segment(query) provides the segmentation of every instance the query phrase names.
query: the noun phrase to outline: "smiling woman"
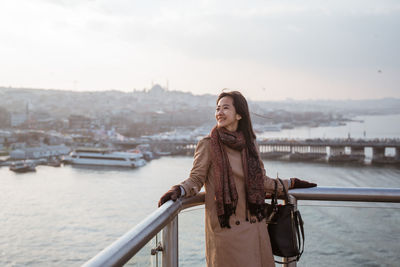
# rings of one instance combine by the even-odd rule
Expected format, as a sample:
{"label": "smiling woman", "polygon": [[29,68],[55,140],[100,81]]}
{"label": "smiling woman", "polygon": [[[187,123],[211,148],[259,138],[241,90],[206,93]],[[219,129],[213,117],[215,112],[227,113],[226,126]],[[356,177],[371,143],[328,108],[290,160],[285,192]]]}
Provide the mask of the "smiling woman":
{"label": "smiling woman", "polygon": [[221,93],[218,98],[215,116],[217,124],[211,131],[210,135],[200,140],[196,148],[193,166],[188,179],[184,180],[181,184],[174,186],[160,198],[158,205],[160,206],[169,200],[175,200],[180,197],[189,197],[197,194],[204,185],[205,189],[205,206],[206,258],[208,267],[240,267],[245,266],[260,267],[275,266],[266,221],[267,215],[264,208],[264,202],[267,194],[273,194],[276,185],[280,193],[284,188],[300,188],[317,186],[313,184],[296,178],[286,179],[282,185],[267,176],[255,142],[256,137],[252,127],[247,101],[239,91]]}

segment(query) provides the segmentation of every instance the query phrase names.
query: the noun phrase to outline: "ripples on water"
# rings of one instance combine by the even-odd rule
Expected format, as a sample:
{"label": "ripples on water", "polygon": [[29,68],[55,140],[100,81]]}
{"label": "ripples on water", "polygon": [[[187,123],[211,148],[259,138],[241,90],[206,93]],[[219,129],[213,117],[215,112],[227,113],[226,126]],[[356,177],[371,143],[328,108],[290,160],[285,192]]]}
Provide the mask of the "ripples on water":
{"label": "ripples on water", "polygon": [[[0,171],[0,254],[0,266],[76,266],[81,264],[111,243],[156,209],[158,199],[170,186],[179,182],[187,177],[192,165],[192,157],[166,157],[153,161],[139,169],[78,168],[70,166],[58,168],[39,166],[36,173],[16,174],[3,167]],[[299,202],[305,222],[306,238],[306,250],[298,266],[395,266],[399,261],[400,206],[396,204],[387,204],[331,203],[335,205],[347,205],[384,207],[391,206],[398,209],[376,208],[363,208],[317,207],[308,205],[325,205],[329,203],[323,202]],[[278,171],[280,177],[300,177],[316,182],[321,186],[362,187],[400,187],[400,168],[381,168],[370,166],[353,166],[265,161],[268,175],[274,177]],[[179,219],[180,249],[180,266],[204,266],[204,209],[181,213]],[[142,266],[143,262],[155,265],[155,260],[150,257],[150,244],[136,260],[132,261],[131,265]]]}

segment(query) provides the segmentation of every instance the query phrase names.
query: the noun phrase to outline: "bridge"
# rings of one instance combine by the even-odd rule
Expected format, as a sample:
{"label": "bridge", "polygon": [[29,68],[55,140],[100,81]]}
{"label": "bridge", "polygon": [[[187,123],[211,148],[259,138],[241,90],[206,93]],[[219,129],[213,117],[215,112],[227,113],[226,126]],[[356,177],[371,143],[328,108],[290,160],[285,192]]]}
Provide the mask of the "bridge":
{"label": "bridge", "polygon": [[[279,160],[283,159],[295,161],[339,162],[345,162],[364,163],[366,159],[366,149],[371,149],[372,153],[371,164],[400,164],[400,139],[307,139],[303,140],[293,139],[269,139],[267,140],[258,140],[258,145],[261,157],[267,159],[274,159]],[[168,152],[173,155],[193,155],[198,140],[138,140],[136,141],[117,141],[112,144],[121,148],[130,148],[135,147],[140,144],[149,144],[152,151]],[[395,151],[390,156],[388,152],[390,150]]]}
{"label": "bridge", "polygon": [[[395,164],[400,163],[400,139],[377,139],[373,140],[353,139],[307,139],[305,140],[265,140],[258,143],[261,156],[265,158],[279,159],[286,158],[290,160],[313,161],[344,162],[354,162],[363,163],[365,160],[366,153],[366,148],[370,148],[372,151],[371,163],[380,164]],[[388,155],[388,150],[391,149],[395,153],[392,155]]]}

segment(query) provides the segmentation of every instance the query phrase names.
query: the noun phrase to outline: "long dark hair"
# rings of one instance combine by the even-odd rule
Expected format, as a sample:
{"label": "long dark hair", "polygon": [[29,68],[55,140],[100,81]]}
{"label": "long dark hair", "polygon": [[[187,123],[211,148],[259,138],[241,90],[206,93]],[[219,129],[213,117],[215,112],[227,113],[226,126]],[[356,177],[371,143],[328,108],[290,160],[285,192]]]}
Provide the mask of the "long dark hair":
{"label": "long dark hair", "polygon": [[254,143],[256,136],[253,129],[248,106],[247,102],[244,96],[238,91],[231,91],[229,92],[223,92],[218,96],[217,101],[217,106],[220,99],[227,96],[231,97],[233,100],[233,104],[237,113],[242,117],[239,121],[238,126],[238,131],[239,131],[243,132],[246,142],[248,146]]}

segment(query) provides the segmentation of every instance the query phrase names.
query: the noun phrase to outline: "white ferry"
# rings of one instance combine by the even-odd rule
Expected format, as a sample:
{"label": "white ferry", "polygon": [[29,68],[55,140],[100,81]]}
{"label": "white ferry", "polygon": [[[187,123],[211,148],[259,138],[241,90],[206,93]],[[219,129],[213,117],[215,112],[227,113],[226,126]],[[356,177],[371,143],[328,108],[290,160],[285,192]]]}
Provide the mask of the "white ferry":
{"label": "white ferry", "polygon": [[87,148],[81,148],[73,151],[67,156],[65,156],[63,162],[68,164],[85,165],[109,166],[118,167],[130,167],[134,168],[136,167],[140,167],[146,164],[146,162],[143,158],[143,154],[139,151],[134,152],[136,153],[129,152],[125,152],[111,151],[107,149]]}

